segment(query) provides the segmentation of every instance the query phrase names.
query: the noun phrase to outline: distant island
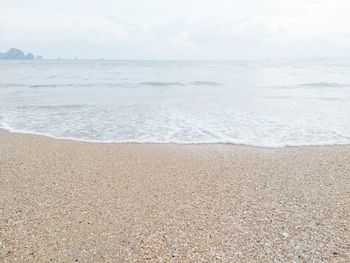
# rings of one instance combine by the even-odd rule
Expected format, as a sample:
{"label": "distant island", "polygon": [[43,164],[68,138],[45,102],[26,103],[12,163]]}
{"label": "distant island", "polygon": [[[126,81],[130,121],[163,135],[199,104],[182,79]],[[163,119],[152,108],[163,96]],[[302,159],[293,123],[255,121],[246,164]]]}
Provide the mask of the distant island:
{"label": "distant island", "polygon": [[[11,49],[4,53],[1,53],[0,51],[0,59],[7,60],[13,60],[22,59],[31,60],[35,59],[34,55],[32,53],[28,53],[26,56],[25,54],[22,50],[14,48],[11,48]],[[39,59],[43,59],[43,57],[42,56],[38,56],[35,58]]]}

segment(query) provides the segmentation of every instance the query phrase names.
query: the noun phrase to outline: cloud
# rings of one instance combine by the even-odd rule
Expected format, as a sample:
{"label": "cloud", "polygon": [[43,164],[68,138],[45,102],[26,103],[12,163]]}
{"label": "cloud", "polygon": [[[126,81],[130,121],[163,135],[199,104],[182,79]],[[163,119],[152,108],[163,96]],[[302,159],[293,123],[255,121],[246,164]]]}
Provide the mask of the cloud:
{"label": "cloud", "polygon": [[69,2],[54,0],[50,1],[38,0],[29,1],[19,0],[2,0],[0,4],[0,51],[12,47],[18,47],[37,53],[41,53],[47,57],[72,57],[76,56],[88,58],[104,57],[109,58],[147,58],[166,59],[170,58],[185,59],[198,58],[203,59],[285,57],[290,56],[341,56],[350,50],[349,28],[350,20],[350,2],[346,0],[297,0],[293,1],[281,0],[249,0],[245,1],[231,0],[148,0],[113,1],[109,0],[73,0]]}
{"label": "cloud", "polygon": [[182,31],[178,36],[172,37],[168,40],[170,46],[182,48],[193,48],[197,45],[195,43],[190,41],[189,38],[189,33],[186,31]]}

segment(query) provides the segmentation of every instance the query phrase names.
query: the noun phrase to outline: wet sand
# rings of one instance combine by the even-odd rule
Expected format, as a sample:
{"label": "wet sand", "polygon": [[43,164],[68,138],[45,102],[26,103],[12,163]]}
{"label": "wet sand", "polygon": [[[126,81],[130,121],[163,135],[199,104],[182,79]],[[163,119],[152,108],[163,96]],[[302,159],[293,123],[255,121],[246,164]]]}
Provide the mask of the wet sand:
{"label": "wet sand", "polygon": [[0,130],[0,262],[146,262],[350,262],[350,146],[306,147],[271,149],[229,145],[115,144],[96,144],[52,139],[39,136],[15,134]]}

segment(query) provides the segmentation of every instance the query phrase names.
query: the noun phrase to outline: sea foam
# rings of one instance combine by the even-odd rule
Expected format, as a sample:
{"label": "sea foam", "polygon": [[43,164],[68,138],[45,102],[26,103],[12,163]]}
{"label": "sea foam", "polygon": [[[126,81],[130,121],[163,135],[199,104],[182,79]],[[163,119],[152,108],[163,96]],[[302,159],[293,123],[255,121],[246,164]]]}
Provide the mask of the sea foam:
{"label": "sea foam", "polygon": [[268,61],[185,61],[47,61],[18,62],[0,62],[0,71],[2,75],[0,85],[0,127],[16,132],[38,134],[47,136],[93,142],[181,143],[185,144],[202,143],[225,143],[251,145],[268,147],[345,144],[350,144],[350,80],[350,60]]}

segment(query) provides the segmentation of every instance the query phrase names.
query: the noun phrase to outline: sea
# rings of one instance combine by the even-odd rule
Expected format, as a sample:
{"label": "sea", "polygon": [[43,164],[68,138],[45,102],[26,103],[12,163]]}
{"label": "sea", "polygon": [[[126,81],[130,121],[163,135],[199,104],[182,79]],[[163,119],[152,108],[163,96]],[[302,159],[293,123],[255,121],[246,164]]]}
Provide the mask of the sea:
{"label": "sea", "polygon": [[235,144],[268,147],[350,144],[350,59],[295,59],[293,60],[244,60],[222,61],[166,61],[54,60],[0,61],[0,128],[15,132],[44,135],[56,138],[64,138],[82,141],[108,143],[113,142],[198,144],[207,143]]}

